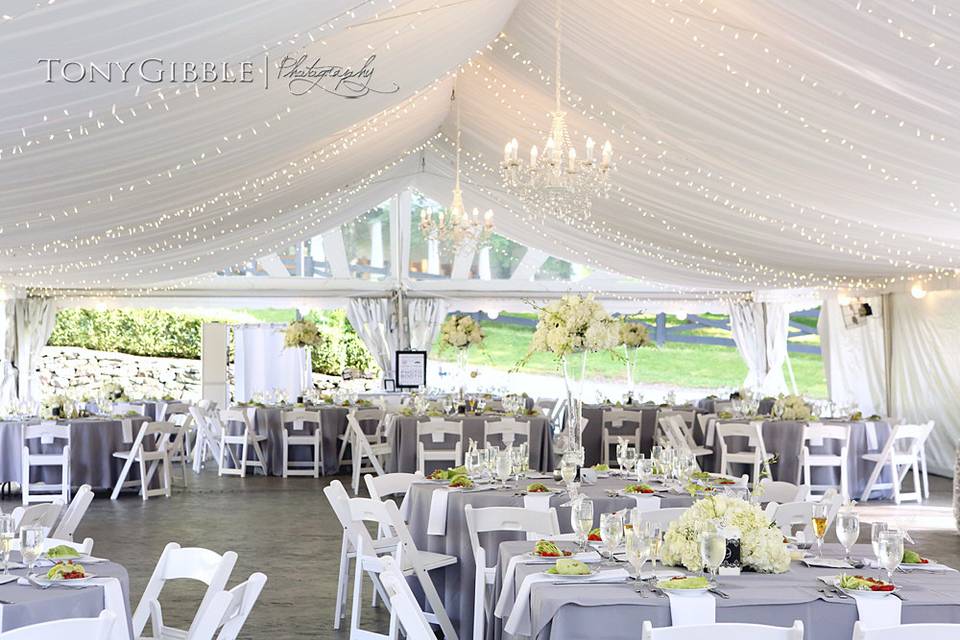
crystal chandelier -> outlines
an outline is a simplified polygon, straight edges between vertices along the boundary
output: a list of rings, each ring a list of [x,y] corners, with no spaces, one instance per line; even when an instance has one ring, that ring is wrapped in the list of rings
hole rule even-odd
[[[456,77],[451,98],[456,107],[456,172],[451,204],[444,210],[439,210],[435,215],[431,209],[421,210],[420,228],[423,235],[428,238],[437,240],[457,251],[466,248],[478,249],[488,242],[493,232],[493,211],[488,209],[482,216],[477,208],[473,208],[472,215],[467,212],[463,202],[460,180],[461,136],[459,103],[456,99]]]
[[[551,128],[542,155],[535,144],[530,150],[528,165],[519,160],[519,145],[516,137],[505,145],[501,171],[504,188],[520,201],[526,211],[543,216],[550,213],[567,222],[589,217],[594,198],[608,196],[610,187],[608,178],[612,157],[612,147],[609,141],[605,142],[600,151],[600,159],[596,158],[596,144],[592,138],[587,137],[583,159],[579,161],[576,148],[571,144],[565,119],[567,113],[561,109],[560,85],[561,63],[561,0],[557,0],[555,29],[557,33],[555,59],[555,109],[551,114]]]

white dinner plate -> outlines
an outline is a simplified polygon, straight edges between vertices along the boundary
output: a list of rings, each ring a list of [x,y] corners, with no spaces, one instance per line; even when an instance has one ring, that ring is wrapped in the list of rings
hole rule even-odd
[[[543,573],[554,578],[565,580],[578,580],[593,577],[599,570],[588,565],[591,573],[575,575],[553,573],[548,570],[544,570]]]
[[[694,596],[703,594],[709,592],[709,587],[707,587],[696,589],[675,589],[665,586],[666,582],[658,582],[656,585],[658,589],[666,593],[678,596]]]
[[[51,585],[68,587],[75,586],[84,586],[89,584],[91,580],[97,577],[96,575],[87,572],[84,578],[65,580],[50,580],[44,575],[38,575],[34,576],[34,580],[41,585],[53,584]]]
[[[901,589],[895,585],[894,591],[881,591],[861,590],[847,589],[840,586],[840,582],[838,579],[833,585],[849,596],[856,596],[870,598],[882,598],[890,594],[898,593]]]

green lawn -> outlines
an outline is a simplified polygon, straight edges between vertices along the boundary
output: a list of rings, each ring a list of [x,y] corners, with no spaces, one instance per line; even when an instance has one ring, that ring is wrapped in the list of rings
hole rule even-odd
[[[640,351],[634,376],[637,382],[660,383],[712,389],[719,387],[739,387],[746,376],[746,367],[735,348],[719,346],[678,343],[667,343],[661,348],[645,348]],[[486,335],[483,352],[471,352],[470,360],[471,364],[490,365],[507,370],[511,369],[527,351],[532,334],[532,328],[486,321],[482,324]],[[806,354],[790,354],[799,391],[806,396],[826,397],[826,385],[820,356]],[[607,354],[591,354],[588,358],[588,376],[611,380],[626,380],[625,364]],[[523,371],[534,373],[559,373],[558,365],[550,355],[541,353],[533,356]],[[432,357],[444,360],[456,360],[453,350],[441,353],[435,344]],[[790,384],[786,367],[784,374]]]

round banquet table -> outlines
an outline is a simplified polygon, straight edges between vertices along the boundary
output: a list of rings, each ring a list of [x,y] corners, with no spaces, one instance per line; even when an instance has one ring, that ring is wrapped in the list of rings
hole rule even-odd
[[[791,626],[796,619],[803,621],[805,638],[817,640],[850,640],[858,615],[854,599],[828,598],[819,592],[818,576],[836,574],[837,570],[807,567],[795,560],[787,573],[774,575],[745,572],[738,576],[721,576],[721,587],[730,599],[716,598],[716,621],[764,624],[784,627]],[[546,583],[534,584],[531,589],[530,606],[530,637],[554,640],[571,640],[601,636],[606,640],[636,640],[642,622],[648,620],[656,627],[671,626],[670,600],[648,594],[646,598],[634,592],[633,581],[617,584],[584,584],[575,589]],[[960,623],[960,603],[955,596],[960,590],[960,573],[959,572],[896,574],[896,583],[903,588],[902,623]],[[505,542],[500,546],[496,587],[498,595],[510,557],[529,551],[529,543]],[[508,603],[512,606],[518,589],[526,575],[544,570],[542,564],[518,564]],[[506,620],[497,617],[487,638],[501,638]],[[855,545],[851,556],[858,558],[874,556],[869,545]],[[824,548],[824,557],[838,558],[843,554],[838,544],[826,544]],[[865,575],[876,575],[876,570],[867,569]]]
[[[867,422],[849,422],[825,420],[825,424],[847,424],[850,429],[850,442],[847,461],[849,495],[851,499],[859,500],[875,464],[862,459],[862,454],[881,451],[892,430],[888,421]],[[768,454],[776,456],[776,461],[771,467],[773,480],[799,483],[801,476],[800,460],[804,421],[765,420],[762,427],[763,442]],[[839,468],[835,467],[812,467],[813,484],[827,484],[840,485]],[[712,446],[714,454],[701,461],[702,468],[720,472],[720,441],[718,431]],[[840,454],[840,441],[825,439],[822,445],[809,447],[812,454]],[[745,438],[729,438],[728,450],[732,452],[741,451],[746,445]],[[746,465],[732,465],[731,473],[735,475],[751,472]],[[882,471],[878,482],[890,482],[889,467]],[[871,494],[872,499],[891,496],[890,491],[876,491]]]
[[[71,425],[71,452],[70,457],[71,483],[75,488],[87,483],[95,490],[113,488],[120,475],[124,461],[113,457],[113,452],[129,450],[140,426],[147,418],[135,416],[130,418],[108,417],[81,418],[58,422]],[[17,420],[0,422],[0,482],[22,482],[21,469],[22,424],[39,424],[39,418],[32,418],[25,422]],[[53,483],[60,483],[60,471],[53,468],[42,468],[33,471],[32,480]],[[63,447],[59,440],[51,444],[40,445],[38,441],[31,442],[31,450],[38,453],[59,453]]]
[[[412,484],[403,510],[408,513],[409,529],[418,550],[447,554],[460,558],[458,563],[430,573],[449,616],[460,637],[469,637],[472,632],[475,565],[464,514],[464,507],[469,504],[476,508],[496,506],[524,507],[524,497],[517,494],[515,487],[505,490],[451,491],[447,497],[445,530],[442,536],[428,533],[434,490],[445,488],[445,484],[427,481]],[[593,485],[583,487],[583,492],[594,501],[594,525],[598,526],[600,514],[637,506],[633,497],[611,497],[606,492],[623,488],[629,481],[624,478],[603,478]],[[523,539],[523,533],[498,532],[481,535],[481,543],[488,555],[488,565],[494,559],[500,543],[507,540]],[[557,509],[561,532],[572,533],[569,507],[559,506],[570,500],[566,494],[554,494],[549,504]],[[660,508],[685,507],[692,505],[692,497],[684,494],[662,494]],[[555,489],[560,486],[552,480],[538,480],[531,478],[525,482],[540,481]]]
[[[93,585],[84,588],[66,587],[55,587],[44,589],[29,585],[21,585],[14,581],[0,586],[0,599],[6,603],[0,603],[0,632],[49,621],[71,618],[96,618],[105,607],[103,586]],[[118,579],[121,585],[126,613],[125,619],[118,619],[117,624],[125,624],[132,638],[131,611],[129,601],[129,582],[127,572],[123,566],[112,562],[99,562],[85,567],[90,573],[100,577],[113,577]],[[21,576],[28,574],[26,569],[11,569],[10,574]],[[18,552],[12,552],[11,561],[20,560]],[[38,567],[37,572],[46,570]]]
[[[386,466],[386,472],[406,472],[411,473],[417,471],[417,447],[416,426],[418,422],[431,420],[428,416],[397,416],[390,426],[387,435],[393,453]],[[529,446],[530,468],[538,471],[551,472],[554,468],[553,442],[550,424],[543,415],[527,417],[519,417],[518,421],[530,423],[530,435]],[[505,417],[497,414],[485,414],[478,416],[446,416],[447,420],[461,420],[463,424],[462,450],[466,452],[468,439],[473,439],[482,448],[484,425],[488,422],[495,422]],[[426,449],[452,447],[453,443],[444,443],[434,444],[428,440],[424,442]],[[426,470],[428,474],[435,469],[452,465],[435,462],[433,467],[427,466]]]

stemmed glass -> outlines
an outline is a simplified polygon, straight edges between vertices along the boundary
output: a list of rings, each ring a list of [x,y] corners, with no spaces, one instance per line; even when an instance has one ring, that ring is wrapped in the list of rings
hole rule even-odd
[[[652,573],[654,578],[656,578],[656,564],[660,553],[662,540],[662,531],[660,525],[654,522],[648,521],[644,521],[642,529],[644,534],[650,541],[651,546],[650,555],[652,566]]]
[[[715,586],[719,588],[719,568],[725,558],[726,552],[726,540],[724,536],[715,530],[704,532],[700,538],[700,555],[705,567],[708,569],[713,577]]]
[[[617,444],[616,451],[616,455],[618,467],[617,475],[622,475],[625,468],[624,455],[624,451],[628,446],[625,441]]]
[[[822,560],[822,550],[823,542],[827,529],[827,521],[828,505],[824,503],[815,503],[812,510],[811,523],[813,527],[817,542],[818,550],[817,558]]]
[[[611,563],[615,563],[613,555],[623,538],[624,532],[623,520],[622,515],[618,512],[600,514],[600,536],[609,561]]]
[[[497,478],[501,484],[501,489],[507,489],[507,481],[510,479],[513,468],[513,464],[512,457],[509,451],[504,451],[496,454],[495,465]]]
[[[871,524],[871,542],[874,555],[877,559],[878,569],[881,568],[880,561],[879,538],[881,533],[888,530],[888,526],[886,522],[878,521]]]
[[[630,476],[638,460],[636,448],[628,446],[624,446],[621,465],[626,471],[626,475]]]
[[[881,566],[887,570],[888,582],[893,582],[893,573],[901,563],[903,554],[903,535],[901,531],[888,529],[879,533],[878,544],[878,548],[879,552],[878,557]]]
[[[635,524],[632,528],[625,530],[625,542],[627,559],[633,567],[636,573],[635,591],[639,592],[642,591],[642,569],[645,563],[650,556],[651,550],[651,540],[644,533],[640,527]]]
[[[594,506],[592,500],[584,496],[574,502],[571,509],[571,523],[572,527],[576,533],[578,546],[581,550],[586,550],[589,533],[593,529],[594,515]]]
[[[844,510],[837,515],[836,524],[836,533],[838,540],[843,547],[844,551],[844,558],[845,562],[850,563],[850,549],[856,542],[859,536],[860,527],[860,523],[858,514],[850,510]]]
[[[0,553],[2,553],[3,565],[3,575],[9,575],[9,557],[13,547],[16,536],[16,528],[13,516],[9,514],[2,514],[0,517]]]
[[[36,562],[43,551],[43,544],[45,537],[45,530],[41,525],[21,527],[21,557],[28,566],[31,575],[34,570]]]
[[[568,492],[571,491],[573,482],[576,477],[576,471],[577,467],[575,461],[575,456],[570,452],[566,452],[561,459],[561,478],[565,485]]]
[[[482,457],[482,453],[478,450],[474,449],[468,451],[465,457],[465,466],[469,477],[478,477],[482,471],[483,466]]]

